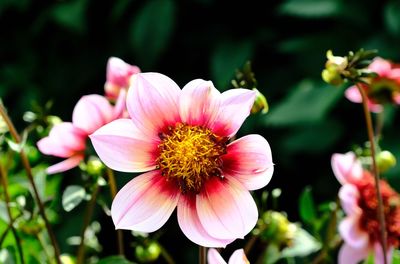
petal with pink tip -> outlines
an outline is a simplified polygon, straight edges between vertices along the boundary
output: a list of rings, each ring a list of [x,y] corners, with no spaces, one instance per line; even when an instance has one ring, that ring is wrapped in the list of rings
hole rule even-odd
[[[365,259],[368,257],[368,247],[358,248],[354,248],[345,243],[344,243],[341,248],[339,252],[338,259],[338,264],[356,264]]]
[[[379,76],[383,77],[387,76],[390,72],[391,68],[391,63],[388,61],[382,58],[378,57],[376,57],[369,66],[368,69],[372,71],[377,73]]]
[[[374,264],[384,264],[384,257],[382,247],[383,246],[379,243],[374,243],[374,252],[375,250],[374,259],[375,260]],[[392,258],[394,247],[392,246],[390,246],[387,251],[386,254],[387,263],[392,263]]]
[[[86,132],[89,135],[102,126],[110,122],[113,118],[114,112],[113,108],[106,98],[102,96],[95,94],[84,96],[79,100],[75,107],[73,111],[73,115],[72,120],[74,126],[79,128]]]
[[[164,225],[174,210],[179,200],[180,192],[176,186],[166,181],[166,177],[161,176],[160,170],[156,170],[139,175],[125,185],[117,194],[113,201],[111,209],[111,213],[113,221],[117,229],[125,229],[143,232],[151,232],[155,231]]]
[[[179,105],[180,115],[183,122],[192,125],[199,125],[207,127],[214,123],[219,111],[220,101],[220,94],[211,81],[206,81],[201,79],[197,79],[190,82],[183,87],[179,100]]]
[[[361,208],[358,205],[358,201],[360,197],[359,191],[358,191],[357,187],[351,184],[345,184],[340,188],[339,193],[339,197],[343,208],[347,215],[348,214],[358,214],[361,212]]]
[[[215,122],[211,127],[212,131],[218,135],[223,136],[230,137],[236,134],[246,118],[249,116],[250,112],[255,100],[256,92],[250,90],[244,89],[231,89],[221,94],[221,101],[222,99],[220,110]]]
[[[126,110],[126,91],[125,89],[121,89],[121,91],[120,91],[116,102],[113,111],[113,120],[120,118],[122,118],[125,110]]]
[[[273,166],[271,150],[267,141],[261,135],[249,135],[236,140],[227,146],[227,154],[222,156],[223,164],[223,172],[225,176],[230,176],[234,177],[238,180],[249,190],[254,190],[262,188],[268,184],[272,176],[274,168]]]
[[[223,239],[229,239],[242,238],[252,230],[257,222],[258,216],[257,206],[249,192],[239,181],[232,177],[223,179],[213,177],[204,184],[202,192],[196,196],[196,207],[200,221],[207,233],[216,238]]]
[[[166,76],[158,73],[140,73],[133,76],[127,97],[127,108],[130,116],[140,130],[149,135],[155,137],[169,126],[173,126],[180,121],[178,102],[181,90],[173,80]]]
[[[353,152],[349,152],[345,154],[333,154],[331,160],[331,164],[334,174],[340,183],[343,185],[347,183],[356,183],[362,178],[363,174],[363,170],[361,164],[357,159],[357,158]]]
[[[362,97],[357,87],[356,86],[352,86],[348,88],[347,88],[345,92],[345,97],[352,102],[359,103],[363,102],[362,101]]]
[[[83,154],[79,154],[74,156],[73,156],[63,161],[53,165],[47,168],[46,171],[47,174],[53,174],[63,172],[71,169],[79,165],[80,162],[84,159],[84,155]]]
[[[209,235],[204,228],[199,219],[196,207],[196,200],[195,196],[181,195],[178,205],[177,213],[178,217],[178,222],[181,229],[188,239],[197,244],[206,247],[224,247],[233,241],[235,239],[224,240],[215,238]]]
[[[247,258],[245,254],[243,249],[237,249],[239,250],[235,250],[231,256],[228,262],[228,264],[250,264],[250,263]]]
[[[212,248],[211,247],[208,251],[207,256],[207,260],[208,264],[227,264],[220,254],[216,249]]]
[[[129,119],[118,119],[102,127],[90,136],[94,148],[102,161],[109,167],[117,171],[130,172],[141,172],[155,169],[156,165],[157,147],[159,142],[153,140],[139,131],[132,121]]]
[[[121,59],[116,57],[110,57],[107,63],[107,70],[106,74],[107,82],[113,85],[121,87],[128,87],[129,85],[129,79],[132,75],[140,72],[140,69],[136,66],[131,65],[125,62]]]
[[[344,241],[351,247],[360,249],[363,248],[368,247],[369,239],[369,238],[368,234],[364,231],[360,229],[360,222],[359,224],[360,218],[360,214],[353,214],[355,215],[350,215],[344,218],[339,225],[339,232]]]

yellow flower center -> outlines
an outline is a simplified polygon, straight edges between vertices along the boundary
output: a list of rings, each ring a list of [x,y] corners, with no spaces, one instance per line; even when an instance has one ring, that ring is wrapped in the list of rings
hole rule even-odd
[[[160,134],[161,142],[158,147],[160,152],[159,156],[157,160],[159,168],[164,176],[169,180],[175,181],[183,194],[188,192],[195,193],[199,193],[205,181],[214,176],[223,178],[222,171],[222,161],[220,156],[226,153],[226,146],[227,138],[215,135],[210,129],[200,126],[192,126],[184,124],[178,124],[174,127],[170,127],[167,133]]]

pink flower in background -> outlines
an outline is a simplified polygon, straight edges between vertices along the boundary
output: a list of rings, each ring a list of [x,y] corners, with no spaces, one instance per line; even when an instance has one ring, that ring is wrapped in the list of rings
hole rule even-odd
[[[117,229],[125,229],[151,233],[164,225],[176,207],[179,225],[186,236],[193,242],[206,247],[223,247],[238,238],[242,238],[252,230],[258,219],[257,207],[249,191],[259,189],[267,185],[272,176],[273,168],[271,152],[268,142],[260,135],[249,135],[229,143],[249,114],[255,98],[255,92],[244,89],[233,89],[220,94],[211,82],[198,79],[190,82],[181,90],[176,83],[166,76],[158,73],[140,73],[135,76],[127,95],[127,107],[130,118],[116,120],[102,127],[90,136],[94,147],[102,161],[112,169],[125,172],[146,172],[129,181],[119,192],[113,202],[111,210],[112,218]]]
[[[105,89],[105,93],[108,99],[114,100],[117,99],[121,90],[126,90],[129,86],[129,81],[132,75],[139,73],[140,69],[136,66],[125,63],[124,61],[116,57],[112,57],[108,59],[107,67]]]
[[[379,57],[375,58],[368,68],[369,70],[378,74],[378,76],[370,80],[369,85],[364,84],[360,84],[367,94],[369,100],[368,102],[371,112],[381,112],[383,108],[382,109],[382,104],[387,103],[393,103],[399,105],[400,103],[400,65],[392,63]],[[356,86],[350,86],[345,92],[345,96],[351,101],[357,103],[362,103],[362,98],[360,92]]]
[[[243,249],[239,249],[235,251],[234,251],[230,258],[229,259],[228,264],[248,264],[250,263],[247,258],[245,254]],[[212,248],[208,250],[208,253],[207,258],[208,264],[227,264],[216,249]]]
[[[65,158],[67,159],[63,161],[47,168],[47,173],[52,174],[65,171],[77,166],[84,158],[84,154],[86,147],[86,141],[89,135],[102,126],[121,116],[124,105],[118,101],[115,107],[111,105],[105,97],[95,94],[91,95],[83,96],[78,102],[73,111],[72,122],[63,122],[54,126],[51,130],[48,136],[40,140],[37,144],[40,151],[47,155],[52,155],[58,157]],[[125,96],[122,94],[119,100],[123,102]]]
[[[377,216],[377,203],[374,180],[372,175],[367,171],[362,168],[361,164],[353,153],[350,152],[346,154],[334,154],[332,157],[332,168],[336,177],[342,186],[339,192],[339,197],[346,216],[339,225],[339,231],[344,241],[339,253],[339,264],[355,264],[368,257],[369,252],[374,252],[375,264],[385,263],[380,242],[379,222]],[[387,236],[388,253],[387,253],[388,263],[391,263],[392,250],[400,245],[400,197],[385,181],[381,180],[380,185],[384,207]]]

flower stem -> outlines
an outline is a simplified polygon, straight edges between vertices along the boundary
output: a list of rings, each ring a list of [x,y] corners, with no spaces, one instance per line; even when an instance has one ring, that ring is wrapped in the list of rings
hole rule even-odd
[[[169,264],[175,264],[175,262],[169,252],[160,244],[159,245],[161,248],[161,254],[165,261]]]
[[[113,170],[107,167],[106,170],[108,178],[108,182],[109,182],[111,198],[112,198],[113,200],[117,193],[117,188],[116,184]],[[124,249],[123,234],[122,230],[116,230],[117,234],[117,238],[118,250],[119,255],[125,256],[124,255]]]
[[[45,213],[45,209],[38,192],[36,185],[34,181],[32,172],[30,164],[28,159],[23,149],[19,153],[21,158],[22,164],[24,167],[29,181],[34,193],[34,196],[39,208],[39,211],[45,223],[46,228],[48,232],[50,239],[54,249],[54,256],[57,264],[61,264],[59,247],[54,233],[47,217]],[[17,144],[21,144],[21,139],[11,120],[5,110],[4,106],[0,102],[0,114],[5,122],[12,136]]]
[[[365,92],[359,83],[355,83],[362,97],[362,100],[365,118],[366,123],[367,127],[368,137],[370,142],[372,163],[372,169],[375,181],[376,194],[378,202],[378,209],[377,214],[379,222],[380,227],[381,243],[383,254],[384,259],[383,264],[387,264],[387,238],[385,220],[383,205],[380,187],[379,180],[379,173],[376,162],[376,157],[374,136],[374,132],[372,124],[371,116],[368,105],[368,100],[367,96]]]
[[[85,232],[89,224],[93,214],[94,208],[96,204],[96,201],[99,190],[99,185],[96,183],[92,192],[91,198],[87,205],[85,212],[82,229],[81,228],[80,238],[80,242],[77,253],[77,264],[82,264],[84,263],[85,251]]]
[[[199,264],[206,264],[206,247],[200,246],[199,247]]]
[[[14,220],[11,213],[10,204],[10,196],[8,190],[7,177],[5,172],[2,166],[0,164],[0,174],[1,182],[3,186],[4,193],[6,206],[7,212],[9,218],[10,228],[12,232],[16,242],[17,248],[20,258],[21,263],[24,264],[25,262],[21,245],[21,241],[13,225]]]
[[[258,238],[258,236],[254,235],[252,235],[246,244],[245,243],[244,250],[245,254],[248,255],[248,254],[254,245]]]

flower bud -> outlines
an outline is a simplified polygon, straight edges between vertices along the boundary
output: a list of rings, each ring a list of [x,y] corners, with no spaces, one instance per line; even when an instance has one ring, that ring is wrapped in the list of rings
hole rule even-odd
[[[269,109],[268,103],[266,98],[258,89],[254,88],[253,89],[256,93],[256,97],[253,105],[251,109],[251,114],[255,114],[260,112],[263,114],[267,113]]]
[[[156,261],[161,253],[161,249],[160,245],[156,242],[153,241],[146,245],[138,245],[135,249],[135,255],[136,257],[140,262],[147,263]]]
[[[87,163],[86,170],[88,174],[93,175],[100,175],[103,170],[105,167],[103,163],[101,162],[99,158],[92,156],[91,156],[88,161]]]
[[[342,74],[348,65],[348,61],[347,57],[345,57],[333,56],[332,50],[328,50],[326,55],[328,60],[327,61],[325,65],[325,69],[322,72],[322,79],[326,82],[333,85],[337,86],[342,84],[344,82],[344,78]]]
[[[262,216],[259,222],[259,227],[260,231],[259,231],[261,239],[274,243],[280,247],[285,247],[290,245],[293,239],[297,226],[289,221],[285,215],[279,212],[273,211],[266,211]]]
[[[388,170],[396,165],[396,159],[394,155],[390,152],[385,150],[386,151],[381,151],[376,157],[376,161],[378,168],[378,170],[382,173],[386,172]]]
[[[76,264],[76,261],[74,257],[70,255],[66,254],[62,254],[60,257],[61,263],[64,264]]]

